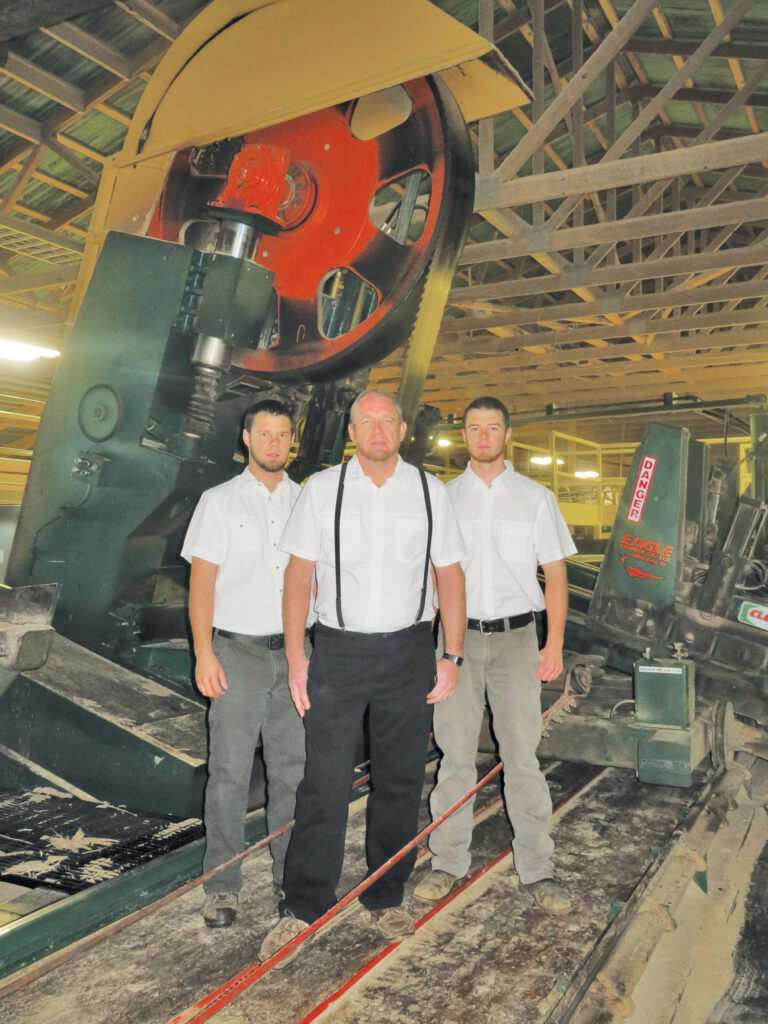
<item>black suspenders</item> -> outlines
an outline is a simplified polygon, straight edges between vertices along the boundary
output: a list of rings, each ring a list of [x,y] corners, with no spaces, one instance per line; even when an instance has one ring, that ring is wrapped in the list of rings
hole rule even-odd
[[[334,519],[334,542],[336,595],[335,600],[338,625],[341,629],[345,628],[342,612],[341,599],[340,540],[340,522],[344,484],[348,463],[342,463],[337,492]]]
[[[340,523],[344,484],[348,463],[344,463],[341,468],[337,492],[334,519],[334,544],[336,595],[335,602],[338,625],[341,629],[345,628],[342,612],[341,599],[340,537]],[[427,541],[423,577],[419,607],[416,618],[415,623],[420,622],[425,607],[433,525],[432,509],[426,474],[422,467],[417,467],[419,472],[423,491],[427,518]]]

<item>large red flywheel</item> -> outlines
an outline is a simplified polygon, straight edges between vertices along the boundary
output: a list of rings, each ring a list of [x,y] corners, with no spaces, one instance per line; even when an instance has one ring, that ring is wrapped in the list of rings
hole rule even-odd
[[[380,359],[407,340],[416,317],[426,275],[437,251],[450,273],[465,235],[473,203],[474,169],[469,133],[451,92],[435,78],[420,78],[389,90],[383,114],[367,98],[323,110],[242,137],[178,153],[148,233],[156,237],[199,245],[222,217],[251,216],[258,225],[258,242],[250,258],[274,275],[275,303],[249,346],[234,349],[233,365],[272,379],[313,381],[342,376]]]

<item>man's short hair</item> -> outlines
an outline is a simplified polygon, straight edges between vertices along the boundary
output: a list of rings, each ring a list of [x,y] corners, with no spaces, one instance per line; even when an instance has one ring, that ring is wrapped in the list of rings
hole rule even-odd
[[[362,400],[369,396],[374,396],[387,399],[391,402],[399,420],[402,422],[403,416],[401,404],[395,394],[381,389],[366,389],[358,394],[354,400],[350,408],[350,422],[354,423],[357,410]]]
[[[465,422],[468,413],[474,410],[492,410],[500,413],[503,419],[505,430],[509,428],[510,424],[510,414],[503,402],[492,396],[482,396],[475,399],[468,405],[464,411],[462,420]]]
[[[287,405],[280,401],[275,399],[264,399],[248,407],[245,412],[243,418],[243,426],[246,431],[250,433],[254,418],[261,413],[265,413],[272,416],[286,417],[290,423],[292,433],[294,428],[292,411]]]

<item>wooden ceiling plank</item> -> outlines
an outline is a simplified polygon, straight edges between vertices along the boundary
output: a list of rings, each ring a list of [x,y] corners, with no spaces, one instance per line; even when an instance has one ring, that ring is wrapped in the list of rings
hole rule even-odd
[[[85,95],[82,89],[10,50],[0,69],[4,74],[65,107],[78,113],[83,113],[85,109]]]
[[[79,140],[63,132],[57,132],[55,138],[56,141],[65,148],[88,158],[103,165],[110,159],[110,154],[101,153]]]
[[[63,45],[73,50],[92,62],[98,64],[118,77],[125,80],[131,77],[131,68],[129,59],[113,47],[87,32],[71,22],[62,22],[52,26],[42,27],[41,31]]]
[[[0,103],[0,127],[17,136],[37,145],[42,141],[42,125],[36,120],[10,108]],[[26,149],[25,154],[30,151]]]
[[[116,0],[116,5],[156,33],[170,42],[174,41],[180,33],[181,29],[180,25],[164,12],[148,0]]]

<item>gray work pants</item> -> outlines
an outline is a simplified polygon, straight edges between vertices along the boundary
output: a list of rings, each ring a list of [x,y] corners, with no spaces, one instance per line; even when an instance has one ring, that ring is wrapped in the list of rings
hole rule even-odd
[[[253,760],[260,733],[267,776],[267,829],[270,834],[293,818],[296,790],[303,775],[305,755],[304,727],[290,696],[285,651],[241,643],[217,634],[214,639],[214,651],[226,675],[228,688],[224,694],[211,700],[208,716],[209,738],[208,780],[205,792],[204,813],[206,844],[203,867],[206,872],[244,850],[244,824]],[[242,886],[240,862],[216,875],[204,885],[207,893],[238,892]],[[290,837],[288,831],[271,842],[274,884],[281,887],[285,855]]]
[[[443,755],[429,806],[434,821],[476,784],[476,756],[485,702],[490,704],[493,730],[504,766],[504,794],[507,812],[514,832],[513,853],[520,881],[527,884],[553,876],[552,857],[554,846],[549,834],[552,806],[547,782],[541,772],[535,752],[541,737],[540,683],[535,677],[539,662],[535,623],[522,628],[484,635],[471,629],[465,634],[464,661],[454,695],[434,707],[434,737]],[[461,877],[469,871],[474,799],[464,805],[432,833],[428,842],[433,855],[432,868]]]

